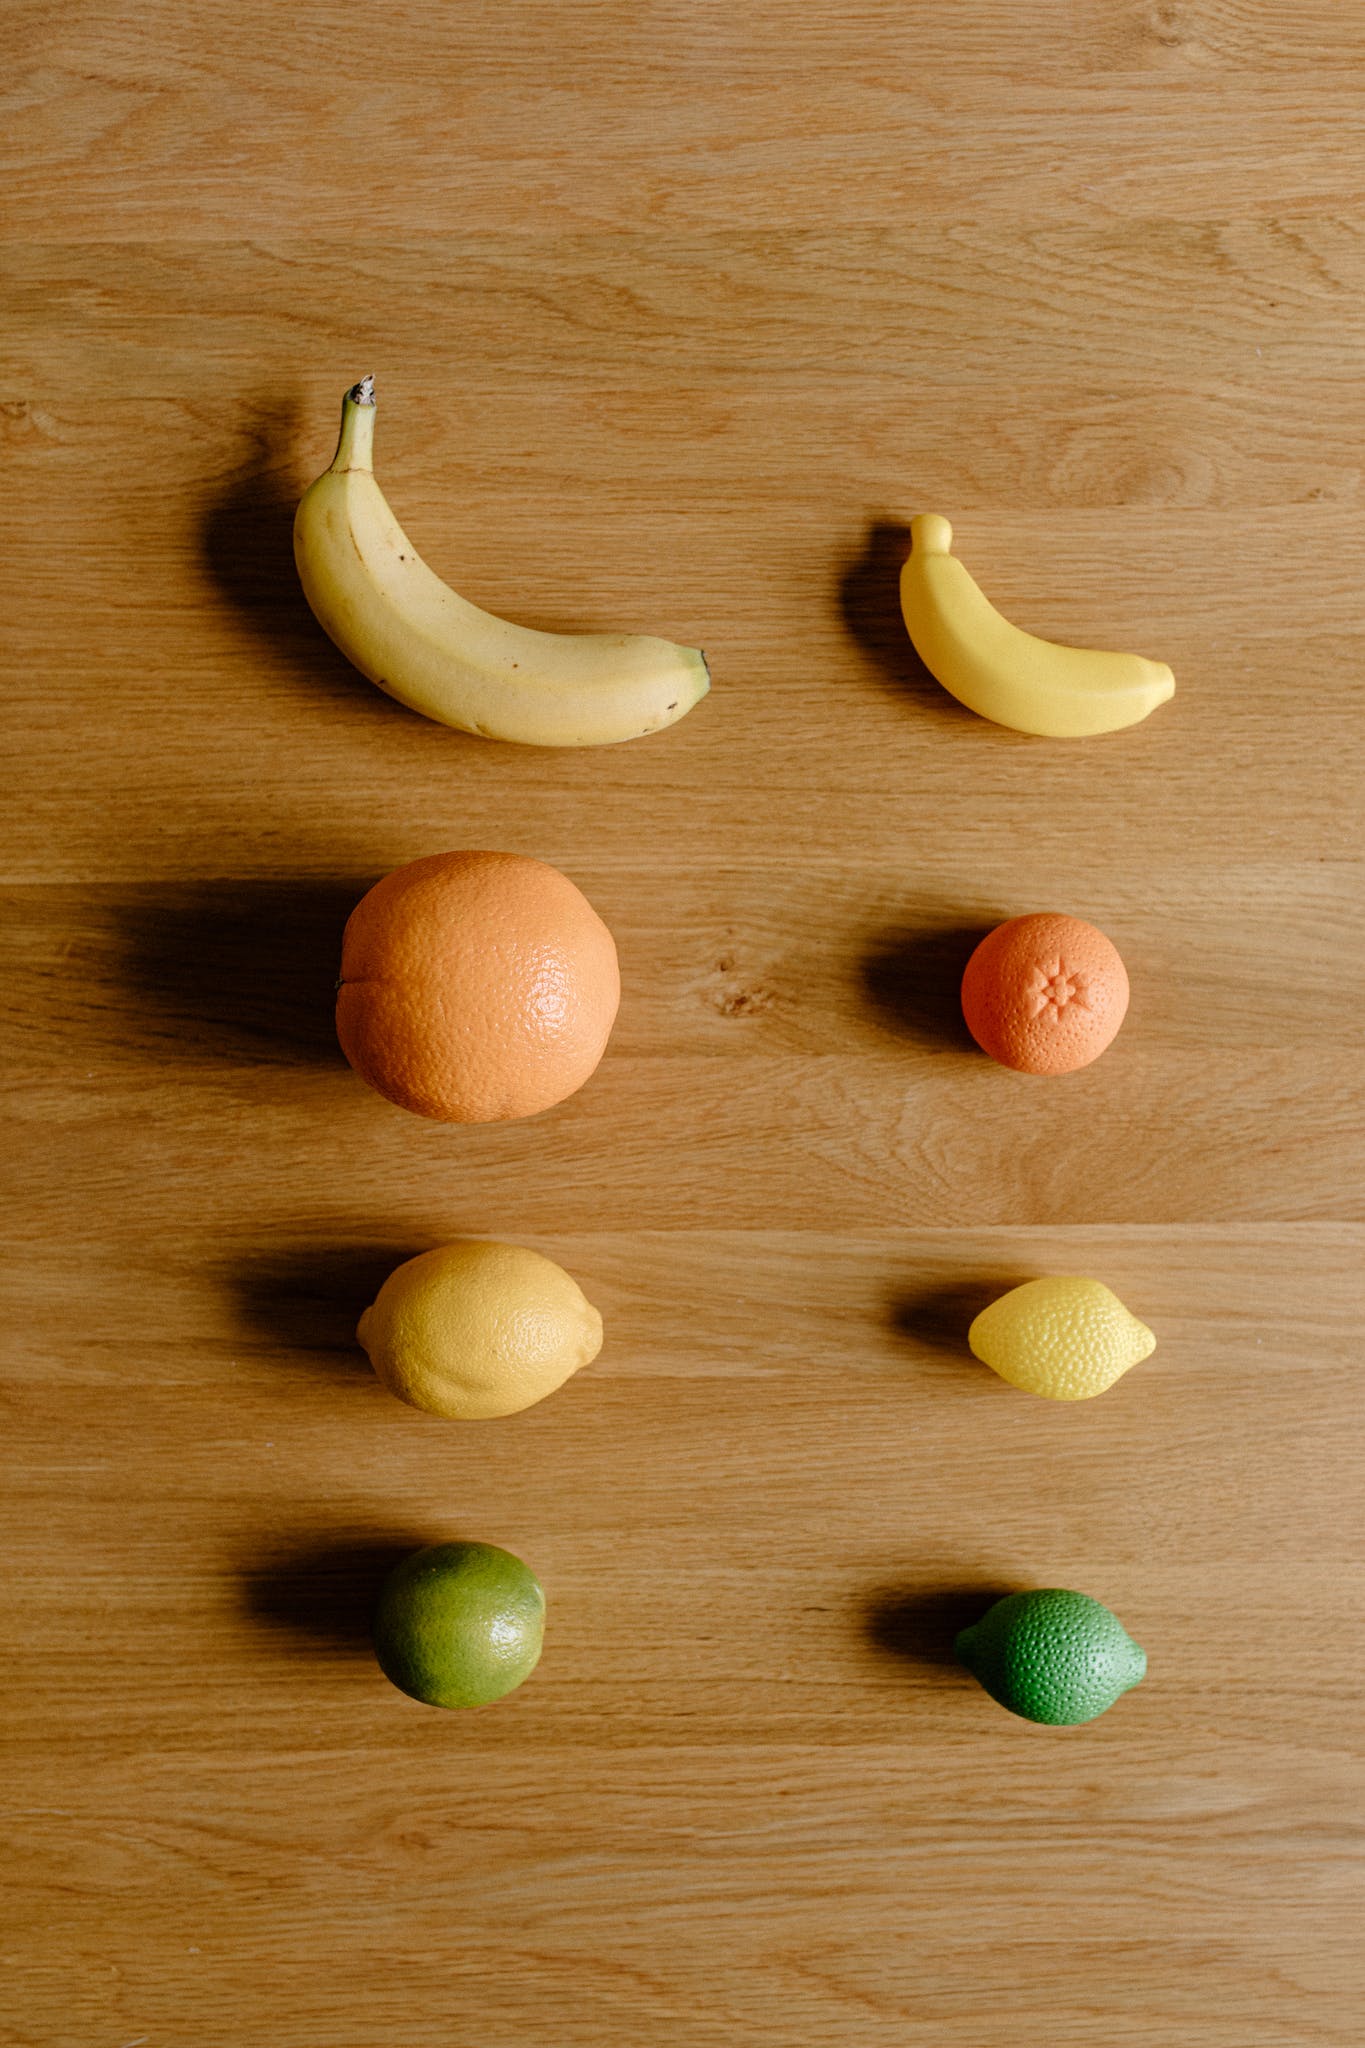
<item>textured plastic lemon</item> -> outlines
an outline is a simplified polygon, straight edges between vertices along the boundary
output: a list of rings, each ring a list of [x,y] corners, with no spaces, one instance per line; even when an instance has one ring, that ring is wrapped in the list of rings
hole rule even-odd
[[[1084,1278],[1054,1277],[1027,1282],[994,1301],[974,1319],[967,1336],[972,1353],[1007,1381],[1056,1400],[1081,1400],[1101,1393],[1155,1349],[1154,1333],[1132,1315],[1105,1284]]]
[[[1146,1655],[1107,1606],[1089,1596],[1061,1588],[1011,1594],[995,1603],[981,1620],[957,1636],[956,1651],[968,1670],[997,1702],[1024,1719],[1050,1725],[1078,1725],[1095,1719],[1146,1675]]]
[[[437,1248],[407,1262],[392,1273],[360,1320],[357,1335],[381,1381],[401,1399],[432,1414],[454,1418],[489,1418],[519,1412],[544,1398],[597,1356],[603,1340],[602,1319],[567,1272],[530,1249],[497,1243],[471,1242]]]
[[[448,1708],[466,1708],[492,1703],[520,1685],[535,1667],[541,1654],[545,1605],[542,1588],[527,1566],[514,1555],[493,1545],[454,1541],[413,1552],[392,1571],[382,1588],[373,1625],[373,1640],[380,1668],[396,1687],[423,1703]]]

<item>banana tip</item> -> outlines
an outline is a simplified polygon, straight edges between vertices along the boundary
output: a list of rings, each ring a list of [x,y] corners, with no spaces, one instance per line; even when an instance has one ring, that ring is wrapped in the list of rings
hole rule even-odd
[[[923,554],[947,554],[951,552],[953,532],[950,522],[943,515],[931,514],[921,514],[912,519],[910,531],[913,551]]]

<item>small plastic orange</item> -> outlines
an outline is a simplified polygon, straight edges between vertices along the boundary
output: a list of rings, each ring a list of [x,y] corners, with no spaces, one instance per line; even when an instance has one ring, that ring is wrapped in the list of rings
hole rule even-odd
[[[345,926],[336,1012],[337,1035],[349,1064],[382,1096],[420,1115],[446,1121],[475,1123],[532,1116],[567,1098],[591,1076],[601,1059],[616,1015],[621,987],[612,934],[574,883],[556,869],[530,857],[490,851],[430,855],[388,874],[361,899]]]
[[[1081,1069],[1098,1057],[1115,1038],[1128,1008],[1129,984],[1123,961],[1111,941],[1096,926],[1060,913],[1039,913],[1012,919],[994,929],[977,946],[964,971],[961,995],[964,1018],[976,1042],[996,1061],[1018,1072],[1060,1074]]]

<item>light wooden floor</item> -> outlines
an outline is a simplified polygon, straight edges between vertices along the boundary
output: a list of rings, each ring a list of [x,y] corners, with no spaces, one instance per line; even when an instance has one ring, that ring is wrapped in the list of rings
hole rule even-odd
[[[351,7],[71,0],[9,11],[5,100],[3,538],[11,734],[5,870],[10,1258],[3,1402],[3,2043],[21,2048],[1353,2048],[1361,2041],[1361,734],[1365,623],[1365,11],[1330,0],[971,0],[937,9],[870,0]],[[329,1016],[341,921],[368,880],[420,853],[507,846],[562,865],[618,934],[626,993],[608,1058],[581,1096],[534,1123],[459,1132],[411,1120],[362,1089],[336,1053]],[[297,491],[330,457],[342,388],[378,375],[380,475],[417,544],[469,597],[536,624],[646,628],[707,646],[717,687],[675,731],[613,751],[554,756],[444,734],[380,697],[326,645],[297,594],[287,532]],[[401,1256],[465,1232],[532,1243],[568,1265],[607,1316],[600,1364],[524,1418],[460,1429],[392,1403],[350,1341],[356,1312]],[[964,714],[916,669],[895,609],[905,519],[947,511],[968,567],[1021,625],[1170,660],[1177,698],[1129,734],[1073,745],[1029,741]],[[367,1655],[367,1607],[384,1566],[413,1543],[459,1533],[506,1543],[548,1588],[547,1654],[523,1692],[477,1716],[423,1711],[386,1686]],[[1120,945],[1135,991],[1125,1032],[1095,1068],[1051,1085],[995,1070],[963,1039],[954,984],[973,935],[1004,915],[1053,906],[1093,919]],[[1052,1732],[1009,1720],[952,1663],[951,1635],[1001,1590],[1053,1583],[1098,1594],[1149,1650],[1149,1681],[1091,1729]],[[964,1352],[973,1310],[1014,1279],[1057,1270],[1101,1276],[1159,1333],[1157,1355],[1100,1402],[1064,1409],[1007,1390]]]

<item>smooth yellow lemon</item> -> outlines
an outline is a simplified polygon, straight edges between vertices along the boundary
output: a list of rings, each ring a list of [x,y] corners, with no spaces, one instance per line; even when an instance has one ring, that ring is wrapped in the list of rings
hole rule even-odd
[[[603,1341],[602,1319],[570,1275],[552,1261],[529,1249],[500,1243],[464,1242],[431,1250],[403,1264],[390,1276],[360,1320],[357,1335],[382,1383],[401,1399],[436,1416],[471,1419],[510,1415],[541,1401],[597,1356]]]

